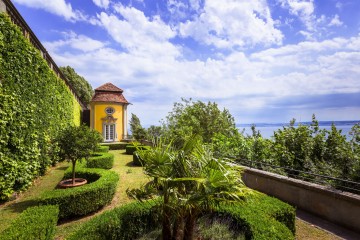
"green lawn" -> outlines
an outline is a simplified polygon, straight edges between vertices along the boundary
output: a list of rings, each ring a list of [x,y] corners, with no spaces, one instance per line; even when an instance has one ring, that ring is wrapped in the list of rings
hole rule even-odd
[[[110,205],[107,206],[95,213],[80,219],[59,223],[56,233],[56,239],[64,239],[73,231],[80,227],[82,223],[86,222],[91,218],[105,211],[129,202],[133,201],[126,196],[126,188],[135,188],[147,183],[149,179],[144,175],[141,167],[132,166],[132,156],[124,154],[125,150],[115,150],[111,151],[115,156],[114,166],[112,170],[119,174],[120,178],[115,196]],[[65,162],[49,170],[46,175],[36,180],[33,185],[26,191],[18,196],[16,200],[10,201],[4,204],[0,205],[0,232],[9,226],[12,220],[17,217],[20,213],[28,207],[34,204],[31,200],[40,194],[44,191],[54,189],[59,181],[62,179],[64,172],[69,165],[69,163]],[[307,223],[297,219],[296,222],[296,239],[340,239],[335,236],[313,226]]]

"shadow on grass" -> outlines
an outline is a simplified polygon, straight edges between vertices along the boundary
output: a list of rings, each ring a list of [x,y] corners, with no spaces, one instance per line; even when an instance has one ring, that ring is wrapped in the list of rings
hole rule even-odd
[[[38,202],[37,201],[33,199],[28,199],[30,200],[25,200],[23,201],[10,204],[8,206],[4,207],[4,210],[9,212],[16,213],[20,213],[24,211],[25,210],[30,207],[37,206],[38,204]]]

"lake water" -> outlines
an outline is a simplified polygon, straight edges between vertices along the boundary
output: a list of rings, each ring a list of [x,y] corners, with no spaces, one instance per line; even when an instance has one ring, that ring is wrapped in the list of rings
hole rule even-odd
[[[276,131],[283,128],[283,126],[287,126],[290,124],[288,123],[258,123],[254,125],[256,125],[256,129],[260,131],[261,135],[265,138],[270,138],[274,135],[274,131]],[[342,130],[342,134],[348,136],[349,133],[351,129],[356,123],[360,123],[360,120],[356,121],[334,121],[334,123],[338,130]],[[252,133],[251,128],[252,124],[238,124],[237,127],[241,132],[244,128],[244,134],[247,135],[245,134],[251,135]],[[331,130],[331,126],[333,122],[329,121],[319,121],[319,126],[322,130],[323,129]],[[310,122],[303,122],[301,124],[305,125],[309,125],[312,123]]]

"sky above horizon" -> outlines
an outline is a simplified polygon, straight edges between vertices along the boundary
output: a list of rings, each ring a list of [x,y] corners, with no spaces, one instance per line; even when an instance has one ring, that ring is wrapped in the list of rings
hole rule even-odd
[[[180,102],[182,98],[216,102],[221,109],[226,107],[235,118],[236,124],[268,122],[289,122],[293,117],[300,121],[309,121],[314,113],[319,120],[360,120],[360,0],[168,0],[151,1],[147,0],[91,0],[87,1],[65,0],[12,0],[20,13],[59,66],[71,66],[95,88],[109,81],[124,90],[124,95],[131,104],[127,110],[139,117],[143,126],[156,125],[172,110],[174,102]]]

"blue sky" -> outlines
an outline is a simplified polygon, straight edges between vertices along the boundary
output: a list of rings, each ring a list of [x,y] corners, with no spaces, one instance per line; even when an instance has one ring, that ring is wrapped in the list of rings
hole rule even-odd
[[[14,4],[59,66],[71,66],[95,88],[107,82],[111,82],[124,90],[124,95],[131,103],[129,111],[137,115],[145,126],[158,124],[172,109],[173,103],[181,101],[181,97],[204,101],[215,101],[220,107],[229,109],[237,123],[286,122],[293,118],[303,121],[310,121],[313,113],[321,120],[360,120],[360,0],[158,0],[128,0],[124,1],[112,0],[13,0]]]

